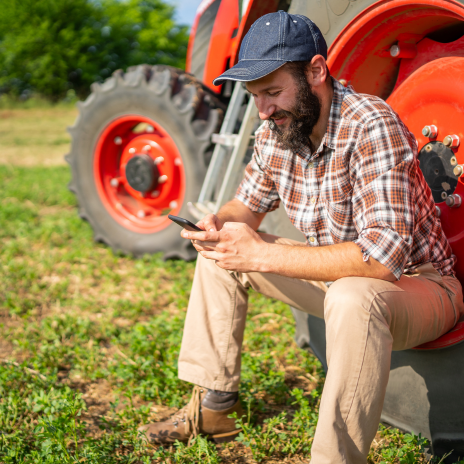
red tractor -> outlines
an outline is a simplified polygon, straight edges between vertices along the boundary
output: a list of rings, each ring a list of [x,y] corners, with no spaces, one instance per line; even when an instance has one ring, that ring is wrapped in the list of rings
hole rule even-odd
[[[102,84],[93,84],[91,95],[79,105],[80,115],[70,131],[73,139],[71,152],[67,159],[74,175],[69,187],[78,197],[80,216],[89,221],[95,232],[95,240],[105,242],[115,250],[139,256],[148,253],[163,252],[165,257],[193,258],[195,254],[188,242],[180,238],[178,226],[167,218],[168,213],[194,219],[216,211],[233,196],[251,152],[254,131],[259,123],[255,106],[241,85],[229,82],[219,87],[212,86],[213,79],[236,63],[241,41],[253,22],[262,15],[279,10],[306,15],[318,25],[329,46],[328,65],[332,75],[344,85],[352,85],[356,91],[380,96],[392,106],[416,137],[418,143],[420,166],[431,189],[444,230],[458,259],[457,276],[464,284],[464,220],[460,209],[464,192],[464,128],[464,0],[245,0],[203,0],[198,10],[189,42],[186,71],[166,66],[143,65],[116,72]],[[432,442],[434,453],[439,455],[454,450],[445,462],[454,462],[458,456],[464,457],[464,343],[464,321],[460,321],[452,331],[438,340],[414,349],[393,353],[391,373],[383,413],[383,420],[400,428],[427,436]],[[326,367],[324,322],[293,309],[299,346],[310,346]],[[303,240],[303,236],[293,227],[282,209],[267,216],[262,230]]]

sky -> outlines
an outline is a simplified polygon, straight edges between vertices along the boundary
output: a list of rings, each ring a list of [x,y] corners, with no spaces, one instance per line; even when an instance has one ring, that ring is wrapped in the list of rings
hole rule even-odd
[[[178,23],[187,25],[191,27],[193,23],[195,16],[196,11],[198,7],[202,0],[169,0],[169,2],[176,6],[176,19]]]

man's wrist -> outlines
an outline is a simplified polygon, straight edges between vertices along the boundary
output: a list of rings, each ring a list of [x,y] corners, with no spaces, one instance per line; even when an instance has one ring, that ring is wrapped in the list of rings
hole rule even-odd
[[[272,272],[272,266],[273,262],[272,261],[274,255],[275,257],[274,248],[277,246],[274,244],[270,244],[266,242],[263,242],[262,246],[259,251],[259,255],[257,258],[257,272],[268,273]]]

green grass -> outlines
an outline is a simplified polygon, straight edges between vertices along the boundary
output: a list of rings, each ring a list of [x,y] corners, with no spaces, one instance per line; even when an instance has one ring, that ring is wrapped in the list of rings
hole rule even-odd
[[[180,444],[164,448],[148,446],[136,437],[136,428],[142,423],[165,418],[188,399],[191,386],[177,380],[177,359],[195,263],[176,261],[163,262],[157,255],[136,260],[114,254],[103,245],[94,243],[90,226],[77,217],[74,197],[65,189],[70,175],[66,167],[16,167],[0,165],[0,413],[0,462],[5,463],[197,463],[308,462],[324,379],[322,367],[312,355],[299,349],[293,341],[294,325],[287,305],[252,293],[244,346],[241,396],[247,416],[239,421],[244,429],[237,442],[216,446],[199,436],[190,447]],[[368,463],[410,463],[429,462],[424,455],[426,440],[380,426]]]

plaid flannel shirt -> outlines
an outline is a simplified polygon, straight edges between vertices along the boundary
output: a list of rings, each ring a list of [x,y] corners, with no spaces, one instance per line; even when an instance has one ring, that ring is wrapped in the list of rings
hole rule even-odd
[[[327,129],[320,146],[313,154],[308,150],[297,153],[281,148],[266,121],[257,129],[253,156],[245,171],[245,176],[235,196],[252,211],[261,213],[275,210],[282,201],[290,220],[306,237],[308,246],[325,246],[351,241],[361,248],[365,261],[371,257],[383,264],[399,279],[403,272],[412,272],[420,265],[431,262],[441,275],[454,275],[453,267],[456,259],[443,232],[430,189],[423,176],[417,160],[417,144],[414,136],[406,127],[395,112],[381,98],[354,92],[353,88],[346,88],[333,78],[334,92]]]

